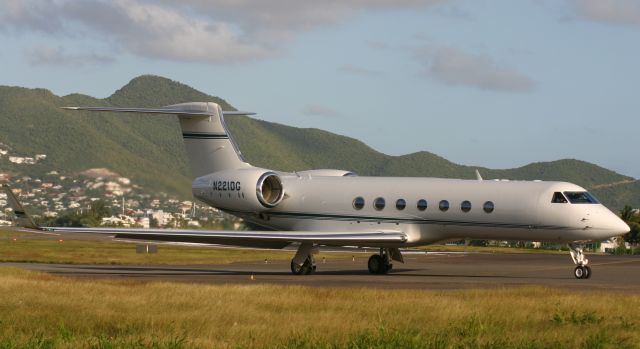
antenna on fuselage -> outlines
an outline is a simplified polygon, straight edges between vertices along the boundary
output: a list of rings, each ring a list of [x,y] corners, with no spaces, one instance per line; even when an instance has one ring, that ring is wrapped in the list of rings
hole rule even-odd
[[[482,181],[483,179],[478,169],[476,169],[475,172],[476,178],[478,181]]]

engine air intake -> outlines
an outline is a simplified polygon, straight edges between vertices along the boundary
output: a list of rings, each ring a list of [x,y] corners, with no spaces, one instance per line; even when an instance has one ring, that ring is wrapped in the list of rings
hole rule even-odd
[[[272,172],[266,172],[259,178],[257,183],[256,190],[257,195],[258,199],[262,205],[268,208],[272,208],[279,204],[282,200],[284,195],[284,191],[280,177],[276,174]]]

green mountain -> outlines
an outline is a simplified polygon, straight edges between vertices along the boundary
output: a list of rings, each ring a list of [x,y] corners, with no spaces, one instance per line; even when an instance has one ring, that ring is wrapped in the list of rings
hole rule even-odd
[[[235,110],[226,101],[203,93],[183,84],[157,76],[140,76],[104,100],[78,94],[58,97],[47,90],[0,86],[0,143],[20,154],[48,154],[39,171],[62,170],[78,172],[91,168],[105,167],[133,180],[149,190],[162,191],[182,197],[190,197],[190,177],[177,121],[171,117],[123,114],[68,112],[58,107],[72,105],[115,106],[158,106],[191,101],[212,101],[221,104],[225,110]],[[376,151],[358,140],[317,129],[301,129],[242,116],[229,116],[227,122],[246,159],[253,165],[287,171],[321,168],[349,169],[361,175],[426,176],[457,178],[473,178],[475,168],[479,169],[485,178],[563,180],[572,182],[594,190],[604,203],[616,210],[627,203],[640,208],[640,185],[631,178],[589,163],[577,160],[563,160],[530,164],[519,168],[498,170],[456,164],[429,152],[421,152],[400,156],[390,156]],[[25,173],[29,170],[23,166],[1,162],[9,171]]]

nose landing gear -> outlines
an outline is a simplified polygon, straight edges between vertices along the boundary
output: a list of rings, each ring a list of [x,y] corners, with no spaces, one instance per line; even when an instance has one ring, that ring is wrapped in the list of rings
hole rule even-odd
[[[574,270],[574,276],[578,279],[587,279],[591,277],[591,269],[590,267],[585,265],[586,266],[576,266]]]
[[[583,251],[583,246],[578,244],[568,244],[570,251],[571,257],[573,261],[576,266],[574,270],[574,276],[578,279],[589,279],[592,274],[591,268],[587,265],[589,260],[585,258]]]

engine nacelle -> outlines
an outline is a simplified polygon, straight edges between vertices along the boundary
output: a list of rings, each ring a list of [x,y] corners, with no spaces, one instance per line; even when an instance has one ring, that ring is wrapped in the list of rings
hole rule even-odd
[[[256,188],[256,194],[258,199],[263,206],[267,208],[273,208],[281,202],[284,196],[284,189],[280,178],[275,172],[265,172],[258,178]]]
[[[281,177],[276,173],[268,170],[256,168],[222,171],[198,178],[192,183],[192,190],[195,197],[213,206],[221,209],[240,210],[244,211],[248,210],[252,210],[256,212],[264,211],[277,206],[284,199],[284,190]]]
[[[312,177],[319,176],[329,176],[334,177],[353,176],[357,176],[357,174],[353,172],[349,171],[330,169],[316,169],[318,170],[313,170],[299,171],[295,173],[301,176],[308,176]]]

